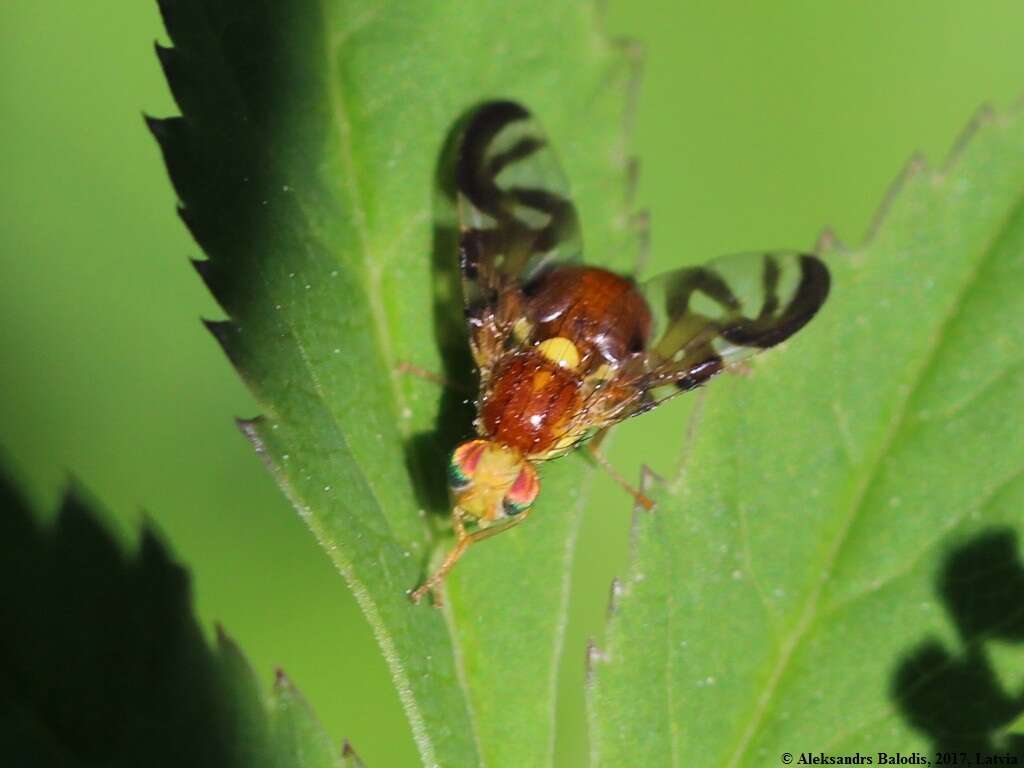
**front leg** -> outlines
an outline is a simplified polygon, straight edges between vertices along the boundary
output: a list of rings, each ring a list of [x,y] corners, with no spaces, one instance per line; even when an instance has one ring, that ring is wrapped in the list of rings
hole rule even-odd
[[[442,597],[438,587],[466,550],[473,542],[471,535],[466,531],[461,511],[456,507],[452,513],[452,522],[456,535],[456,544],[446,557],[441,566],[424,582],[408,595],[413,604],[418,604],[427,592],[432,592],[435,607],[442,607],[443,603]]]
[[[443,607],[443,600],[440,587],[446,576],[469,547],[473,544],[491,537],[513,528],[529,516],[530,508],[515,516],[495,525],[469,533],[466,529],[462,513],[457,507],[452,513],[453,525],[456,535],[456,544],[438,569],[420,586],[409,595],[410,599],[416,605],[428,591],[432,593],[434,607]]]

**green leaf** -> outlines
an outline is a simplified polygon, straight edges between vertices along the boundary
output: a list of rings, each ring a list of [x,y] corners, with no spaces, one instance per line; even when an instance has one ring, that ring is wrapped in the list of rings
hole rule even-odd
[[[627,267],[634,238],[623,195],[629,166],[620,135],[633,61],[604,38],[591,3],[543,0],[515,3],[309,1],[257,5],[244,0],[160,0],[173,48],[158,51],[183,117],[151,122],[182,204],[182,216],[208,257],[199,270],[230,318],[210,326],[266,411],[264,417],[244,424],[245,432],[353,590],[380,642],[425,765],[542,765],[552,761],[555,689],[574,538],[586,483],[582,461],[562,461],[543,476],[545,490],[530,523],[471,551],[455,571],[446,613],[409,604],[405,594],[424,577],[436,553],[449,545],[444,467],[455,441],[472,434],[471,413],[430,384],[395,374],[402,361],[470,383],[452,237],[433,208],[445,139],[458,119],[485,99],[508,98],[525,103],[543,122],[572,182],[591,261]]]
[[[1017,735],[1024,735],[1024,711],[1022,711],[1019,717],[1005,727],[1004,732]]]
[[[328,737],[303,696],[283,673],[279,671],[270,702],[270,740],[273,751],[269,759],[272,766],[301,766],[305,768],[317,768],[330,766],[334,768],[363,768],[363,764],[347,740],[340,751]]]
[[[964,749],[990,752],[1023,747],[997,736],[1024,708],[1019,688],[1024,677],[1024,572],[1017,544],[1024,526],[1024,333],[1024,121],[1019,111],[1002,118],[983,113],[942,169],[930,170],[916,160],[898,184],[864,245],[849,251],[827,237],[823,248],[834,278],[832,295],[819,318],[781,350],[759,357],[749,376],[716,381],[697,402],[678,475],[652,485],[659,507],[636,517],[631,573],[617,587],[607,639],[592,655],[590,710],[595,765],[778,765],[783,752],[842,755]]]
[[[269,698],[261,693],[250,666],[235,645],[218,629],[216,646],[210,649],[193,614],[187,574],[148,526],[143,527],[137,549],[130,553],[116,540],[78,492],[69,493],[52,525],[40,525],[20,495],[0,476],[0,627],[0,738],[5,764],[39,766],[192,766],[264,768],[340,768],[357,765],[325,733],[299,694],[281,672]]]

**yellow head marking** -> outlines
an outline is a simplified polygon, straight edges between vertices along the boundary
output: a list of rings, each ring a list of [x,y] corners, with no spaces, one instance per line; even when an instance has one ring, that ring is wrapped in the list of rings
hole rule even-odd
[[[557,365],[572,370],[577,369],[580,363],[580,355],[572,341],[564,337],[553,337],[542,342],[536,347],[539,352]]]

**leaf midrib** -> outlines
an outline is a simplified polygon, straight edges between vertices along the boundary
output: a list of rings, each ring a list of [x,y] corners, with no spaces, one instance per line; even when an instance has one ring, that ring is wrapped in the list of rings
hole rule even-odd
[[[393,372],[396,366],[390,336],[386,331],[389,325],[381,294],[379,269],[374,268],[365,218],[366,211],[355,163],[352,144],[352,128],[343,90],[337,76],[337,52],[340,44],[328,32],[329,15],[324,0],[320,0],[319,5],[325,34],[324,47],[327,89],[338,137],[341,160],[348,180],[344,186],[352,208],[354,226],[363,256],[364,277],[377,341],[376,347],[392,394],[393,417],[403,438],[409,438],[408,422],[400,417],[408,404]],[[444,616],[459,686],[478,760],[482,757],[477,719],[467,685],[463,659],[449,611]],[[407,680],[399,654],[385,654],[396,676],[401,676],[406,684],[397,689],[410,691],[406,708],[410,721],[420,720],[419,727],[411,721],[413,733],[427,764],[435,763],[433,744]],[[391,645],[390,635],[378,618],[375,630],[379,642],[384,636]],[[373,24],[376,15],[370,15],[357,28],[364,30]],[[415,461],[411,470],[420,477],[424,469]],[[425,526],[421,526],[428,543],[431,537]]]
[[[280,466],[271,466],[271,470],[293,505],[305,519],[336,569],[345,577],[369,622],[396,681],[396,688],[403,703],[414,737],[424,761],[430,764],[436,763],[436,752],[430,730],[421,711],[397,647],[380,614],[377,602],[367,587],[356,577],[353,564],[339,555],[340,549],[325,527],[316,520],[316,515],[304,515],[300,496]],[[342,161],[348,174],[348,182],[344,185],[354,212],[353,219],[362,250],[365,275],[369,277],[368,260],[369,240],[362,217],[365,209],[361,202],[350,144],[346,138],[350,133],[344,110],[337,97],[342,92],[332,63],[336,48],[327,33],[327,10],[322,0],[320,6],[325,31],[326,87],[336,122]],[[388,365],[390,345],[383,332],[386,327],[386,317],[380,302],[379,285],[369,278],[365,280],[378,341],[377,350],[384,370],[391,371],[394,367]],[[303,361],[307,375],[324,405],[328,402],[310,364],[308,354],[295,327],[286,317],[284,323]],[[349,456],[366,484],[377,510],[390,530],[377,490],[354,452],[349,449]],[[393,376],[388,376],[393,416],[401,434],[405,434],[406,426],[400,417],[402,396]],[[219,37],[212,33],[213,27],[209,17],[204,18],[224,64],[221,71],[234,73],[224,59]],[[348,445],[344,430],[331,409],[323,409],[333,428]],[[463,699],[474,733],[474,743],[478,744],[475,722],[467,693],[463,684]],[[307,213],[301,189],[295,189],[297,208],[310,225],[311,221]],[[240,105],[249,111],[241,89],[235,81],[234,89]],[[262,407],[272,415],[275,410],[272,403],[259,397]],[[270,290],[266,275],[260,273],[265,289]],[[359,28],[364,28],[373,22],[371,17]],[[258,124],[249,120],[250,130]]]
[[[850,532],[864,507],[864,501],[894,443],[907,422],[909,406],[933,365],[949,327],[959,316],[966,298],[976,286],[980,273],[1024,205],[1024,193],[1018,193],[1017,197],[986,242],[984,249],[974,262],[961,290],[954,299],[945,318],[939,322],[931,343],[912,378],[912,383],[901,400],[891,429],[885,434],[854,495],[852,504],[833,546],[826,556],[820,577],[810,594],[793,631],[783,643],[772,669],[768,682],[725,768],[734,768],[740,764],[766,715],[773,697],[794,653],[815,622],[820,598]]]
[[[389,328],[380,293],[379,272],[374,269],[370,239],[366,224],[366,209],[354,158],[352,142],[353,133],[344,91],[337,77],[338,46],[329,34],[328,25],[329,14],[324,0],[319,0],[323,28],[327,94],[337,133],[341,160],[347,181],[342,186],[349,198],[352,214],[351,220],[358,239],[363,259],[364,274],[377,343],[376,348],[387,375],[388,385],[392,394],[391,402],[394,409],[393,415],[403,437],[408,437],[408,427],[400,415],[406,402],[394,375],[394,355],[391,345],[390,334],[385,331]],[[360,30],[371,26],[373,22],[372,18],[364,23]]]

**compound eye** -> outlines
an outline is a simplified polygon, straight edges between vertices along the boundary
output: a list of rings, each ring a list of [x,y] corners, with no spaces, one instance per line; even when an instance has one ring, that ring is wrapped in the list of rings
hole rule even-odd
[[[473,440],[458,446],[452,455],[448,468],[448,480],[450,488],[454,491],[459,491],[468,487],[471,483],[481,457],[486,447],[486,442],[481,440]]]
[[[504,498],[502,503],[504,512],[508,516],[515,516],[527,510],[534,502],[539,492],[540,487],[537,473],[531,465],[525,464]]]
[[[530,507],[530,504],[518,503],[511,501],[507,497],[503,500],[502,505],[504,514],[509,517],[513,517],[523,512]]]

